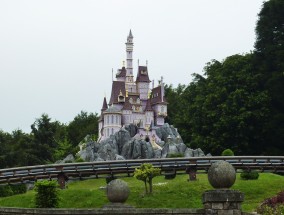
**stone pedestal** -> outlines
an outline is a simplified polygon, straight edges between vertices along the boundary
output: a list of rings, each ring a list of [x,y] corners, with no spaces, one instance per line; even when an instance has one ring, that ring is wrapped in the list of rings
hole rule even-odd
[[[227,189],[221,190],[213,190],[207,191],[203,193],[202,200],[204,207],[205,211],[205,215],[240,215],[242,214],[241,209],[241,203],[243,202],[244,198],[244,194],[239,191],[233,190],[225,190]]]

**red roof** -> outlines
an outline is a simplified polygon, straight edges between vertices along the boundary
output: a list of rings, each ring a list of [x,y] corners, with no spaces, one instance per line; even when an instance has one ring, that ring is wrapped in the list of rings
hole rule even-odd
[[[126,100],[122,109],[123,110],[132,110],[132,106],[129,101],[129,98],[126,98]]]
[[[139,66],[138,69],[138,73],[137,75],[136,82],[147,82],[147,83],[151,82],[148,75],[148,71],[146,66]]]
[[[151,106],[151,99],[148,99],[147,102],[146,106],[145,111],[153,111],[152,107]]]
[[[122,94],[125,98],[125,82],[119,81],[113,81],[112,87],[112,91],[109,104],[118,103],[118,97],[121,91],[122,93]]]
[[[155,104],[159,103],[160,104],[167,104],[165,97],[164,95],[163,100],[162,102],[162,97],[161,86],[159,86],[157,87],[152,89],[151,99],[151,103],[152,105]]]
[[[121,68],[123,69],[119,69],[117,75],[116,73],[116,78],[121,77],[126,77],[126,68],[124,67]]]

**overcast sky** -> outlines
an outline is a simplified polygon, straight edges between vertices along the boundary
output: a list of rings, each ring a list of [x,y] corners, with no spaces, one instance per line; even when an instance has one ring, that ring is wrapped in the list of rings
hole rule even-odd
[[[134,70],[135,76],[137,71],[137,58],[142,66],[148,59],[148,68],[150,79],[159,79],[163,75],[165,83],[174,85],[191,83],[193,73],[201,73],[206,63],[213,59],[221,60],[233,54],[250,52],[253,48],[255,37],[254,29],[263,0],[100,0],[48,0],[44,1],[36,0],[0,0],[0,120],[0,129],[9,132],[19,128],[26,132],[30,132],[30,125],[45,112],[54,120],[68,123],[82,110],[90,112],[100,112],[104,94],[109,98],[111,90],[112,68],[116,71],[121,66],[125,56],[125,46],[126,38],[131,27],[134,38]]]

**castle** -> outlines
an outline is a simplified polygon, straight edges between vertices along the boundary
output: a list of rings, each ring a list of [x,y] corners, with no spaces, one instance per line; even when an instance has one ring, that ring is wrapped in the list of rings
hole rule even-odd
[[[151,140],[152,144],[159,140],[154,130],[164,124],[164,120],[167,115],[167,103],[165,97],[163,78],[162,77],[158,86],[154,87],[154,80],[152,83],[152,89],[150,89],[150,82],[147,65],[143,66],[138,65],[136,80],[134,80],[133,69],[133,60],[132,56],[133,52],[133,36],[130,29],[126,44],[126,68],[123,64],[123,67],[117,71],[116,78],[112,83],[112,89],[109,103],[107,103],[106,97],[104,97],[99,124],[99,137],[98,142],[102,141],[121,129],[121,128],[130,124],[134,124],[138,126],[138,132],[137,137],[142,138],[148,136]]]

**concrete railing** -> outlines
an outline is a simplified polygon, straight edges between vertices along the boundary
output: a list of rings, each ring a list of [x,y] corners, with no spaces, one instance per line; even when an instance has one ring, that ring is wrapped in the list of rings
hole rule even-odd
[[[130,160],[110,161],[94,162],[72,163],[47,165],[31,166],[14,168],[2,169],[0,171],[0,184],[15,183],[26,183],[40,179],[58,179],[61,187],[65,187],[65,182],[68,178],[73,179],[80,178],[78,179],[99,178],[106,177],[110,175],[120,177],[132,177],[135,169],[143,163],[151,163],[156,167],[160,168],[162,174],[174,173],[175,174],[189,174],[190,179],[194,180],[196,176],[196,172],[201,173],[206,173],[211,164],[221,160],[225,160],[234,166],[236,170],[257,170],[263,172],[284,172],[284,156],[213,156],[211,157],[202,157],[180,158],[148,159]]]

